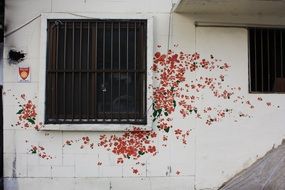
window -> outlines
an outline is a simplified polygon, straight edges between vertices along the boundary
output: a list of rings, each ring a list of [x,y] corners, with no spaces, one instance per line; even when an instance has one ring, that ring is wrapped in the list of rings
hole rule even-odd
[[[254,28],[249,28],[249,59],[250,65],[249,69],[250,79],[250,92],[266,93],[285,92],[285,29]]]
[[[147,20],[141,19],[122,20],[114,19],[102,20],[86,19],[82,20],[60,19],[49,19],[47,22],[47,52],[46,81],[45,106],[45,124],[62,124],[89,123],[146,124],[147,120],[146,105],[147,107],[147,95],[146,91],[147,85]]]

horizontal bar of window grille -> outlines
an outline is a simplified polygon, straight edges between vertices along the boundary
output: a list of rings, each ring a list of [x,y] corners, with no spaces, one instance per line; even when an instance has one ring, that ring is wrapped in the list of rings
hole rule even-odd
[[[49,119],[50,120],[46,121],[46,124],[83,124],[81,123],[88,124],[92,124],[96,123],[101,124],[128,124],[139,125],[143,125],[147,124],[146,119],[105,119],[105,121],[102,119],[80,119],[82,120],[76,119],[59,119],[55,120]]]
[[[243,28],[265,28],[263,29],[272,28],[277,28],[284,29],[285,27],[285,25],[276,25],[264,24],[260,24],[242,23],[235,23],[217,22],[211,22],[197,21],[193,24],[197,27],[226,27]]]
[[[122,72],[120,73],[135,72],[146,72],[146,70],[120,70],[115,69],[113,70],[109,69],[111,70],[108,69],[104,70],[85,70],[87,69],[77,70],[67,69],[65,70],[49,70],[47,71],[52,73],[59,72],[87,72],[94,73],[96,72],[101,73],[99,72],[104,73],[102,72],[113,73],[111,72],[115,73],[119,73]]]

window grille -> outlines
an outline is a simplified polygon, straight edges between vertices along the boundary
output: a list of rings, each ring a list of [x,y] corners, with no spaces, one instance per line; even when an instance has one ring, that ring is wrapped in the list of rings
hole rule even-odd
[[[285,65],[284,61],[285,49],[285,29],[261,28],[249,28],[249,59],[250,67],[249,65],[250,83],[250,92],[265,93],[285,92]]]
[[[61,123],[65,124],[70,123],[109,123],[132,124],[146,124],[146,51],[147,46],[146,42],[147,24],[147,20],[92,20],[94,19],[78,20],[48,20],[48,31],[46,83],[45,123]]]

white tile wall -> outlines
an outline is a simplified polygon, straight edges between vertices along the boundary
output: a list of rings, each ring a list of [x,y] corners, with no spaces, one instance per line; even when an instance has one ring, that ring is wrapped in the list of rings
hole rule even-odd
[[[157,142],[158,155],[153,156],[144,155],[139,162],[147,165],[137,165],[135,160],[127,160],[121,165],[116,164],[117,156],[96,145],[91,149],[87,146],[81,150],[81,141],[68,146],[62,147],[66,140],[80,140],[84,136],[89,136],[92,140],[97,139],[102,132],[38,132],[34,130],[26,130],[10,126],[17,122],[17,100],[23,92],[28,99],[32,99],[36,103],[43,100],[34,99],[38,94],[38,89],[43,85],[38,83],[40,58],[40,19],[37,19],[30,24],[5,39],[4,52],[4,91],[8,91],[4,97],[4,161],[5,190],[32,190],[41,188],[43,190],[60,190],[64,189],[77,190],[111,190],[129,189],[146,190],[190,190],[196,188],[214,188],[251,163],[256,160],[256,155],[261,156],[274,145],[278,145],[285,136],[284,125],[284,95],[267,95],[263,97],[281,106],[279,110],[269,110],[261,106],[254,112],[256,116],[252,121],[244,120],[237,125],[228,121],[211,128],[201,126],[202,122],[197,122],[193,118],[182,120],[179,114],[175,114],[174,127],[192,129],[187,146],[177,142],[173,136],[169,135],[169,140],[166,148],[160,146],[165,142]],[[22,1],[10,0],[6,2],[6,17],[7,32],[15,29],[41,13],[46,12],[65,12],[79,14],[103,13],[107,15],[112,14],[143,14],[154,17],[154,50],[166,53],[168,45],[170,49],[187,53],[198,51],[206,56],[212,54],[233,64],[233,69],[227,77],[231,77],[228,83],[235,85],[238,78],[244,89],[243,93],[247,96],[247,60],[246,31],[242,29],[213,29],[195,28],[193,22],[199,20],[230,20],[231,17],[200,15],[171,14],[170,31],[169,29],[170,10],[174,1],[168,0],[76,0],[40,1],[30,0]],[[11,47],[26,52],[28,57],[18,65],[30,65],[32,82],[23,84],[17,83],[17,66],[9,65],[7,61],[7,53]],[[52,160],[44,160],[33,154],[28,153],[31,144],[45,146],[46,152],[54,157]],[[284,23],[284,19],[263,18],[249,18],[251,22],[263,22]],[[201,106],[216,101],[210,97],[205,100]],[[140,175],[133,174],[132,167],[139,170]],[[203,73],[192,73],[187,80]],[[178,48],[173,48],[173,44],[178,44]],[[181,171],[178,176],[175,171]],[[102,162],[101,167],[96,164]],[[236,16],[234,20],[240,20]],[[163,46],[159,49],[157,45]],[[256,99],[253,94],[251,98]],[[13,176],[18,178],[7,178]],[[273,118],[275,122],[270,122]]]
[[[50,166],[33,165],[32,165],[29,165],[28,170],[28,175],[26,176],[31,177],[52,177],[52,167]]]

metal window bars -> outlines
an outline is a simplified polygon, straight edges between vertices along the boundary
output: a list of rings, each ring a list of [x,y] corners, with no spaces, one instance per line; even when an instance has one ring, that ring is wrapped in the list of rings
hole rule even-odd
[[[95,20],[91,19],[79,20],[61,19],[63,20],[48,20],[47,68],[46,75],[46,88],[45,123],[55,124],[56,123],[111,123],[134,124],[146,124],[146,82],[147,78],[146,74],[146,34],[147,20]]]
[[[285,92],[285,66],[284,59],[285,51],[284,47],[285,43],[285,29],[273,28],[249,28],[249,65],[250,82],[249,84],[250,88],[250,92],[259,93],[274,93]]]

